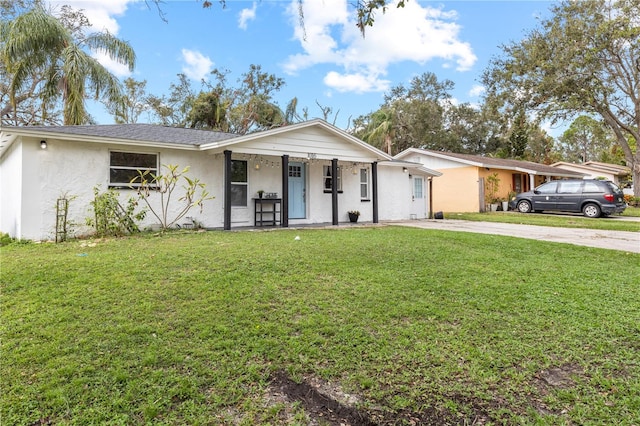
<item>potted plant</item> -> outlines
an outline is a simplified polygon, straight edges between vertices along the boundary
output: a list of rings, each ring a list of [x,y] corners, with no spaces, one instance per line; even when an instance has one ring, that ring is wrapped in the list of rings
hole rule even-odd
[[[258,196],[261,200],[263,197],[263,195],[265,191],[263,190],[258,190],[257,193]]]
[[[355,210],[350,210],[352,211],[348,211],[350,222],[356,223],[358,220],[360,213],[359,211]]]
[[[485,201],[490,207],[490,211],[497,211],[498,204],[500,200],[497,196],[497,193],[499,189],[500,179],[498,173],[494,173],[486,177],[485,182]]]

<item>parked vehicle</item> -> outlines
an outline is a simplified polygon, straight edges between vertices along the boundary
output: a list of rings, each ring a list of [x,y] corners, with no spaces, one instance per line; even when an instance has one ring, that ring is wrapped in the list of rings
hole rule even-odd
[[[523,213],[548,211],[581,212],[588,217],[596,218],[601,216],[622,213],[627,205],[624,200],[623,192],[617,185],[610,181],[589,179],[567,179],[547,182],[530,191],[518,194],[510,203],[511,208]]]

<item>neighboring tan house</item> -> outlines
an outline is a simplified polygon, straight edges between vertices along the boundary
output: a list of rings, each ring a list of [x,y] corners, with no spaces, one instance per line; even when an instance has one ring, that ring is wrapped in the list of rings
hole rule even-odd
[[[145,124],[5,127],[0,128],[0,231],[15,238],[38,240],[53,239],[56,235],[57,200],[62,197],[69,200],[67,221],[75,223],[76,235],[89,234],[93,230],[84,224],[93,214],[91,203],[94,199],[94,188],[116,188],[122,201],[137,194],[130,186],[130,180],[140,169],[162,174],[164,165],[190,166],[188,177],[199,179],[214,198],[205,202],[202,212],[195,207],[188,215],[207,228],[229,229],[269,224],[284,227],[307,224],[327,223],[336,225],[348,220],[348,210],[359,210],[360,220],[367,222],[427,217],[430,207],[427,181],[441,174],[414,163],[400,161],[322,120],[306,122],[242,136],[225,133]],[[257,201],[259,189],[272,194],[266,201]],[[142,226],[154,225],[153,215],[148,214]],[[152,194],[153,202],[158,207],[158,194]],[[264,209],[278,213],[257,214]],[[176,203],[171,214],[175,213],[181,203]]]
[[[591,161],[579,164],[563,162],[558,162],[550,165],[550,166],[585,174],[585,178],[594,179],[605,179],[613,182],[619,185],[626,180],[631,180],[630,177],[631,172],[630,168],[625,166]]]
[[[506,202],[510,193],[518,193],[527,191],[550,179],[565,178],[582,178],[584,174],[532,162],[428,150],[414,148],[410,148],[394,156],[395,159],[419,163],[428,168],[443,174],[432,182],[433,209],[437,211],[450,212],[482,212],[487,210],[487,200],[485,196],[485,183],[490,176],[496,174],[499,181],[498,189],[495,196]]]

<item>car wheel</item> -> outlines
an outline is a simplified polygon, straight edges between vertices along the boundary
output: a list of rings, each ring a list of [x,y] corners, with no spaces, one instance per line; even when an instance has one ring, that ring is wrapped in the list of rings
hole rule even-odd
[[[525,200],[522,200],[517,203],[517,210],[522,213],[528,213],[532,211],[531,204],[530,202]]]
[[[595,218],[600,217],[601,213],[601,210],[599,206],[595,204],[591,203],[587,204],[583,207],[583,213],[586,217]]]

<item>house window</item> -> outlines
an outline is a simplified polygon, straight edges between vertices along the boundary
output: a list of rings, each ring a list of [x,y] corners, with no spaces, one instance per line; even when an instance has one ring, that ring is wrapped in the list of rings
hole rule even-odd
[[[423,199],[424,197],[423,177],[416,177],[413,179],[414,185],[414,199]]]
[[[369,174],[367,168],[362,168],[364,169],[360,169],[360,194],[361,200],[368,200],[369,198]]]
[[[289,177],[299,178],[302,177],[302,166],[294,165],[289,165]]]
[[[247,161],[237,160],[232,160],[231,165],[231,205],[235,207],[247,207],[248,184]]]
[[[331,175],[332,171],[332,167],[329,165],[323,166],[323,171],[324,191],[332,191],[332,182],[333,178]],[[342,168],[338,166],[337,173],[337,190],[342,192]]]
[[[133,179],[139,176],[141,172],[147,171],[154,175],[158,174],[158,154],[110,151],[110,164],[109,187],[124,187],[128,188],[132,186],[139,186],[139,183],[135,184],[130,183]]]

